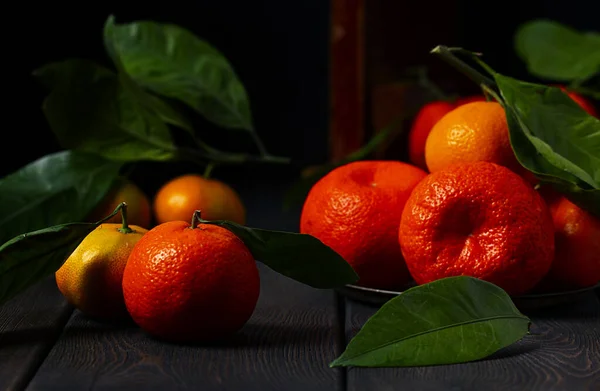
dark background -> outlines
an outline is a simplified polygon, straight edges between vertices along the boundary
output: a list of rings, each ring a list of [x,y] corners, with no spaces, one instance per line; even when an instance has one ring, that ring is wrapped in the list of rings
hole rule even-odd
[[[264,177],[296,174],[298,169],[308,164],[321,163],[327,159],[329,2],[322,0],[283,1],[279,0],[199,0],[187,2],[136,3],[132,2],[82,2],[59,6],[47,3],[38,6],[23,2],[15,6],[16,11],[4,11],[3,65],[4,87],[2,159],[0,175],[5,175],[46,154],[60,149],[46,123],[41,110],[41,104],[46,92],[30,75],[34,69],[48,62],[73,57],[84,57],[107,63],[101,39],[102,26],[109,14],[114,14],[118,23],[146,19],[178,24],[189,29],[210,42],[224,53],[233,65],[249,93],[256,127],[269,150],[274,154],[292,157],[294,164],[287,168],[245,166],[233,169],[247,179],[255,175]],[[406,60],[407,65],[420,64],[438,66],[439,61],[427,52],[438,43],[485,52],[486,60],[499,71],[520,78],[531,79],[513,50],[512,36],[518,24],[536,17],[550,18],[582,30],[599,30],[599,6],[590,0],[548,1],[506,1],[493,3],[470,0],[439,2],[402,2],[402,11],[397,13],[395,44]],[[149,165],[139,176],[152,172],[157,183],[167,177],[192,168],[181,164]],[[382,5],[386,0],[369,0]]]

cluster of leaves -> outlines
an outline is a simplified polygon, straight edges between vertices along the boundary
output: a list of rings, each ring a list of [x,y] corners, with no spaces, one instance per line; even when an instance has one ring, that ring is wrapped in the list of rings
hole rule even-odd
[[[174,25],[143,21],[117,25],[111,15],[105,24],[103,32],[105,50],[113,63],[115,71],[88,60],[72,59],[46,65],[33,73],[51,90],[42,107],[49,124],[63,148],[96,154],[113,161],[126,162],[143,160],[158,161],[185,159],[201,162],[240,163],[250,160],[272,162],[284,162],[288,160],[270,155],[255,132],[247,92],[226,58],[219,51],[184,28]],[[255,141],[260,156],[251,156],[221,151],[204,143],[183,113],[182,108],[189,109],[221,128],[237,130],[248,133]],[[191,151],[175,144],[172,136],[173,128],[181,129],[191,135],[197,146]]]

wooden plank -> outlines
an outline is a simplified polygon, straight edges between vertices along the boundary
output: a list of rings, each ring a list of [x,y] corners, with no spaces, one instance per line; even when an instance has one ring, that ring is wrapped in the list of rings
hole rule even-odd
[[[332,291],[314,289],[279,275],[261,265],[261,293],[255,313],[248,323],[230,343],[211,346],[174,345],[156,341],[133,325],[121,326],[106,325],[89,319],[76,310],[61,336],[27,389],[32,391],[52,389],[71,390],[176,390],[184,389],[205,390],[278,390],[319,391],[342,390],[343,370],[331,369],[327,366],[341,351],[342,323],[337,314],[336,296]],[[248,225],[263,228],[297,230],[296,214],[286,216],[281,213],[281,187],[254,184],[261,189],[261,193],[254,191],[242,195],[248,208]]]
[[[533,323],[530,336],[487,359],[476,362],[455,365],[405,368],[349,368],[347,378],[349,391],[367,390],[371,389],[385,391],[418,389],[426,391],[443,390],[522,390],[531,391],[542,390],[565,391],[576,390],[580,391],[600,389],[600,303],[597,297],[591,293],[588,298],[576,304],[537,313],[529,313]],[[348,300],[346,307],[346,330],[347,340],[356,333],[368,318],[375,312],[376,308]]]
[[[68,320],[72,310],[58,290],[54,278],[51,277],[29,288],[10,300],[0,307],[0,390],[9,391],[23,389],[32,377],[57,339],[63,327]]]

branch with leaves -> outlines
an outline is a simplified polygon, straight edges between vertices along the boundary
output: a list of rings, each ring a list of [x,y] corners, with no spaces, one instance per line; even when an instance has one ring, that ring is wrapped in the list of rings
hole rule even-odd
[[[43,105],[43,111],[52,130],[63,148],[99,155],[107,159],[120,162],[185,160],[204,165],[211,163],[236,164],[251,162],[264,163],[287,163],[290,159],[270,155],[254,128],[247,92],[229,62],[219,51],[184,28],[174,25],[143,21],[118,25],[111,15],[104,26],[104,46],[116,69],[111,70],[94,62],[77,58],[49,64],[37,69],[33,74],[51,90]],[[181,105],[221,128],[246,133],[253,141],[259,154],[236,153],[223,151],[207,144],[182,111]],[[174,128],[187,132],[196,145],[192,148],[174,144],[172,132]]]

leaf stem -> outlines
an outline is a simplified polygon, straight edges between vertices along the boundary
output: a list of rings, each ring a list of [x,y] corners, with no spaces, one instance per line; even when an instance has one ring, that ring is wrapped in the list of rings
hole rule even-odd
[[[260,155],[264,157],[269,156],[271,155],[268,153],[264,144],[258,135],[253,129],[250,133],[256,146],[259,151]]]
[[[209,179],[212,172],[215,167],[215,162],[209,162],[206,166],[203,176],[205,179]]]
[[[127,234],[133,232],[133,230],[128,226],[127,217],[127,204],[124,202],[120,203],[121,207],[122,225],[118,230],[119,232]]]
[[[190,161],[200,165],[204,165],[210,162],[225,164],[261,163],[286,164],[290,162],[289,158],[268,155],[264,156],[258,156],[246,154],[224,152],[216,150],[214,151],[201,151],[197,149],[181,147],[177,147],[177,155],[180,159]]]
[[[470,66],[456,56],[453,52],[466,52],[465,50],[456,48],[450,48],[440,45],[431,50],[431,53],[439,55],[442,59],[459,71],[464,74],[479,85],[485,85],[490,88],[495,87],[495,82]],[[478,54],[468,53],[472,55],[476,55]]]
[[[127,204],[125,202],[121,202],[114,210],[111,214],[96,222],[98,225],[103,223],[111,218],[117,214],[123,207],[123,206]]]
[[[192,216],[190,228],[193,229],[197,228],[201,221],[201,210],[195,210]]]

